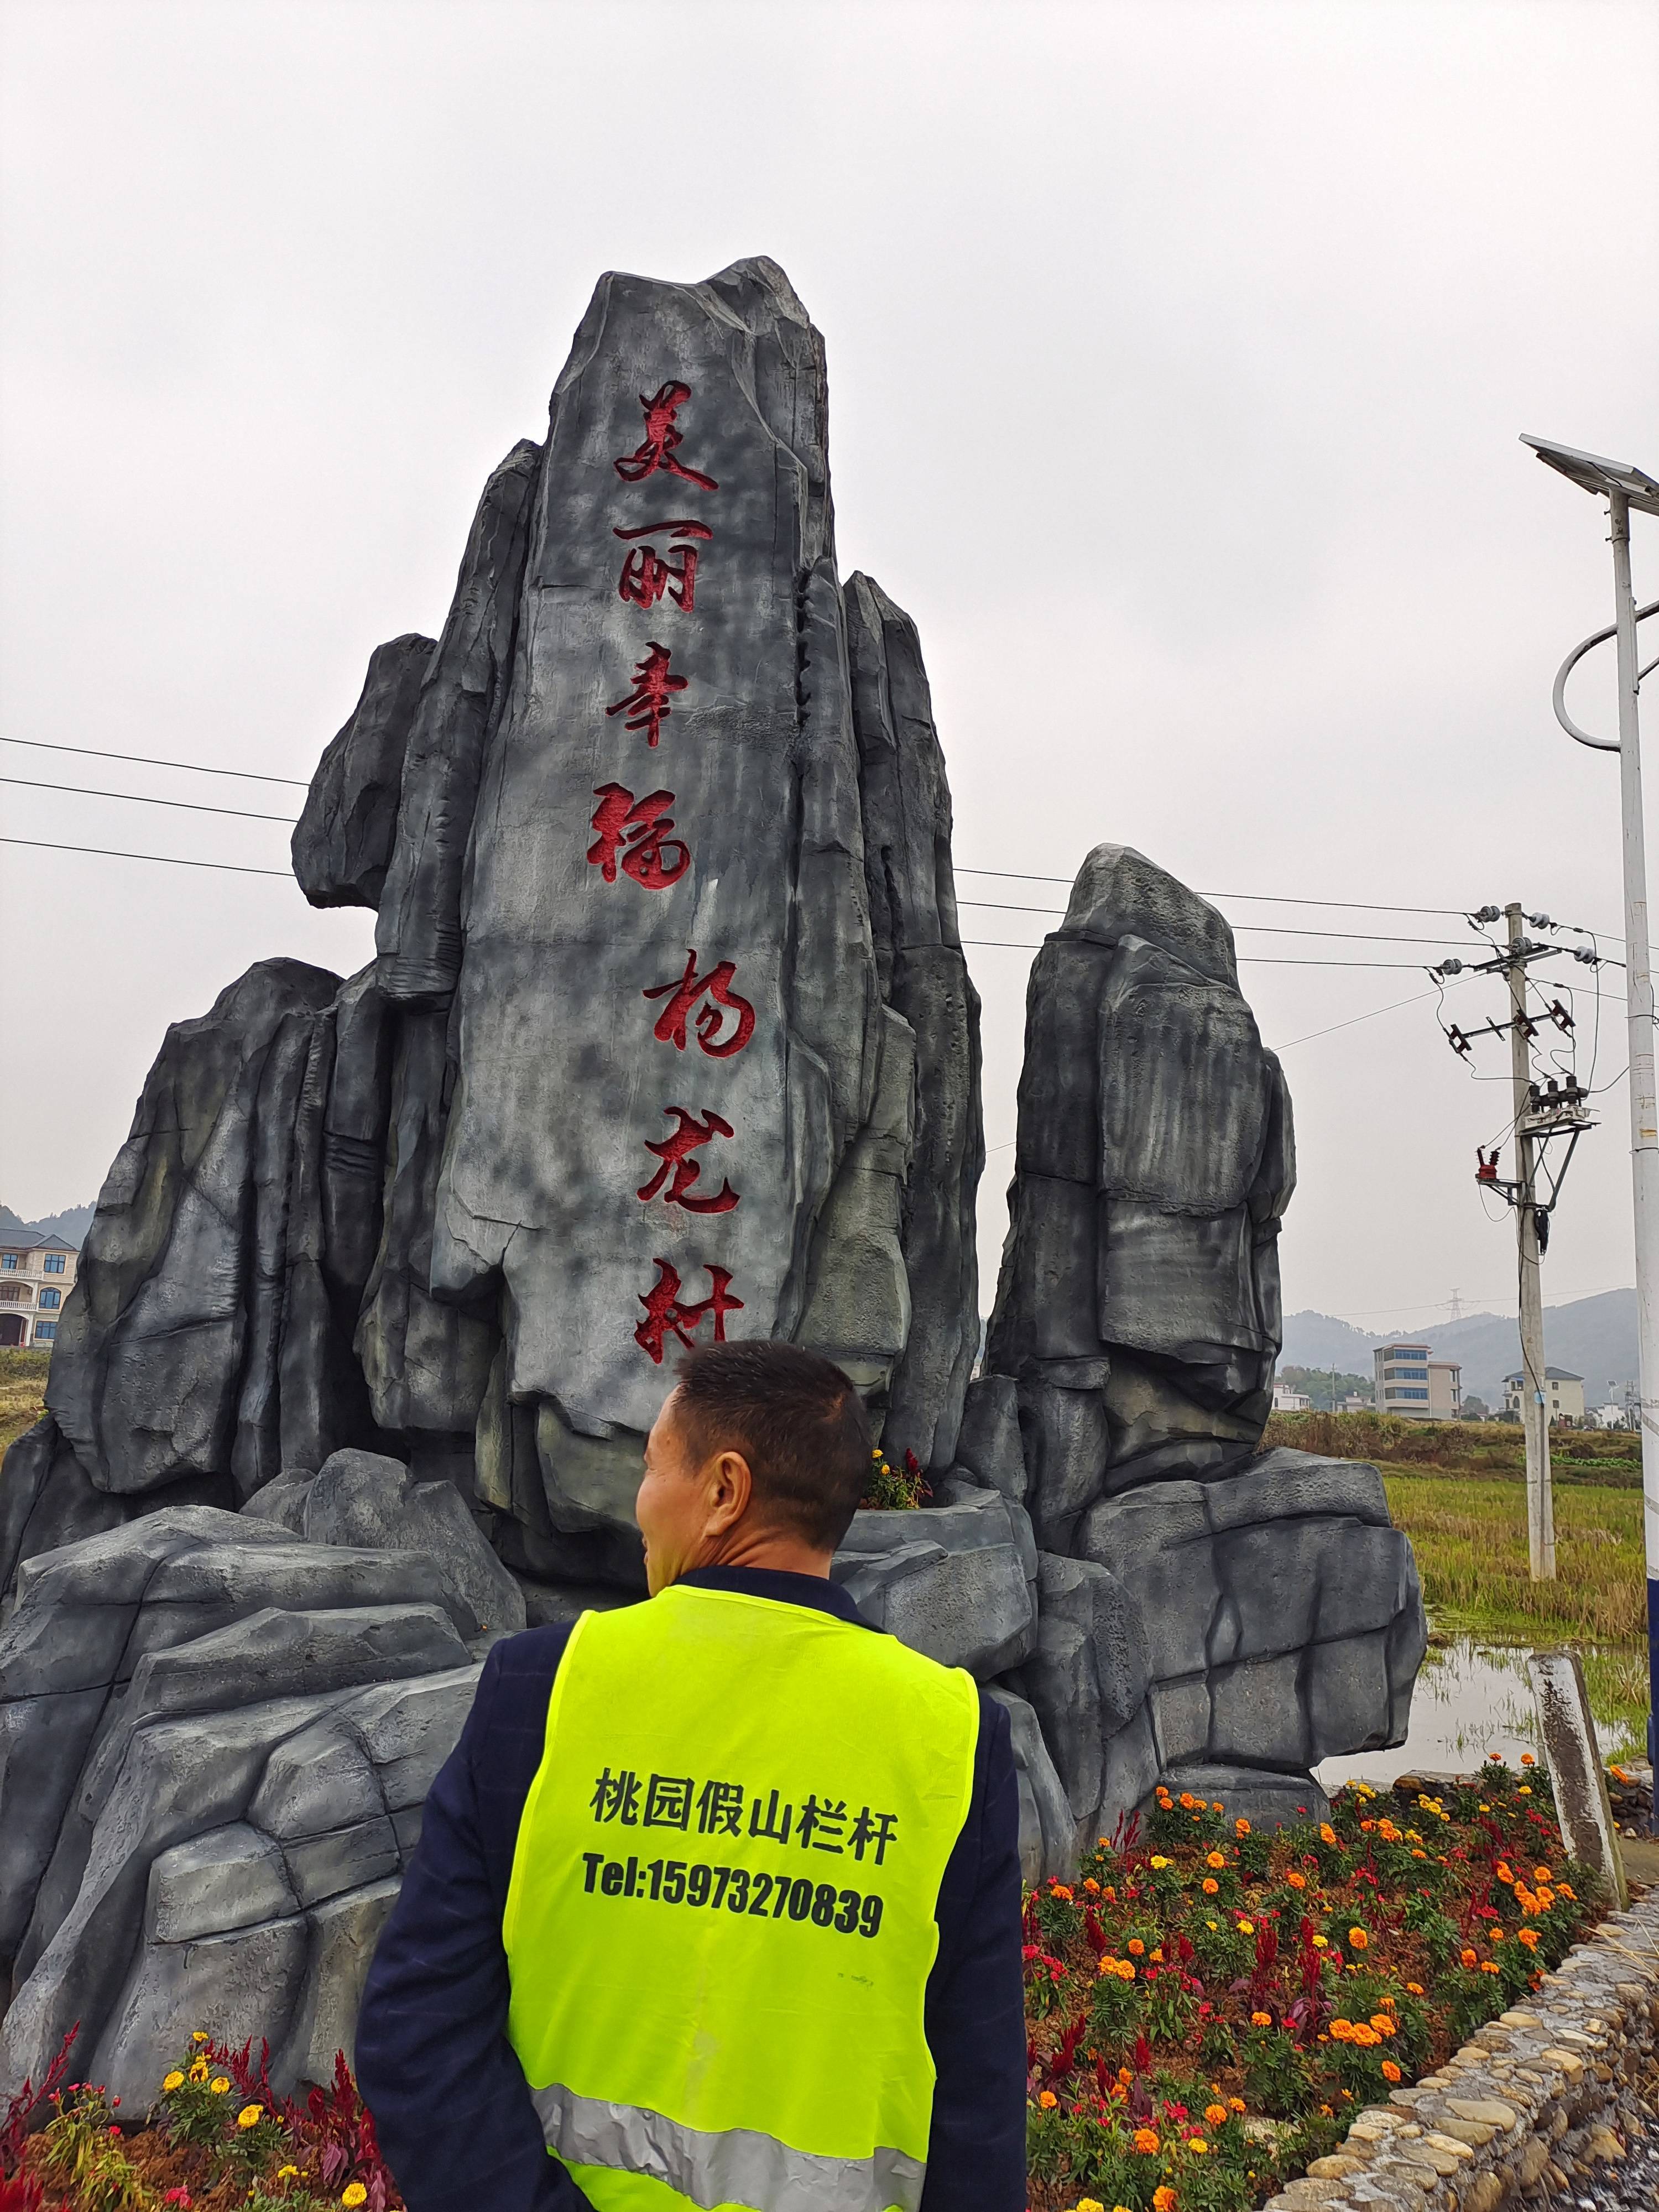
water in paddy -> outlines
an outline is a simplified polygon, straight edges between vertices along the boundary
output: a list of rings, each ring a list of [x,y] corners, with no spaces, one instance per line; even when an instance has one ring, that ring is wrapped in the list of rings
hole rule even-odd
[[[1314,1771],[1328,1790],[1352,1778],[1383,1786],[1401,1772],[1468,1772],[1493,1750],[1515,1765],[1523,1751],[1540,1754],[1525,1646],[1506,1646],[1463,1634],[1435,1640],[1415,1683],[1407,1741],[1397,1749],[1332,1757]],[[1612,1757],[1632,1744],[1629,1723],[1596,1711],[1595,1718],[1604,1753]],[[1599,1671],[1591,1668],[1589,1677],[1594,1710]]]

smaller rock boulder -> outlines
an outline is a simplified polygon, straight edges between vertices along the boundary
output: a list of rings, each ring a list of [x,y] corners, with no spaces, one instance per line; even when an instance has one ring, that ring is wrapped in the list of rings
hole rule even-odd
[[[492,1551],[457,1488],[447,1481],[418,1482],[403,1462],[380,1455],[348,1449],[331,1455],[305,1492],[303,1532],[307,1541],[428,1553],[485,1628],[523,1629],[526,1619],[524,1598],[516,1581]]]

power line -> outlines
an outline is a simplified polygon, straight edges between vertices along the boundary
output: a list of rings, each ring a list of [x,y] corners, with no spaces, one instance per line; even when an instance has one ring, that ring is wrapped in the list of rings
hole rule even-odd
[[[183,763],[105,750],[6,736],[0,738],[0,742],[37,749],[52,750],[103,758],[113,758],[138,764],[155,765],[191,772],[288,785],[299,788],[309,789],[308,781],[187,763]]]
[[[1288,964],[1340,968],[1386,969],[1400,972],[1422,972],[1419,963],[1407,962],[1334,960],[1285,956],[1245,955],[1237,956],[1241,964]],[[1045,950],[1043,945],[1013,941],[962,939],[962,945],[979,949],[1015,949],[1034,953]]]
[[[1382,933],[1358,933],[1281,925],[1258,925],[1234,924],[1235,933],[1286,934],[1334,939],[1359,942],[1382,942],[1443,946],[1446,938],[1431,939],[1412,936],[1398,936]],[[1064,914],[1065,909],[1046,908],[975,900],[960,900],[957,906],[988,910],[1044,915]]]
[[[36,780],[0,775],[0,784],[62,792],[79,795],[100,796],[128,802],[162,805],[167,807],[247,819],[274,822],[293,828],[295,818],[192,802],[66,785]]]
[[[281,878],[292,884],[295,880],[290,871],[264,869],[243,866],[134,853],[119,849],[90,848],[80,845],[0,836],[0,843],[43,849],[58,850],[233,872],[241,872]]]
[[[1195,895],[1206,898],[1222,899],[1230,898],[1244,902],[1278,903],[1339,908],[1353,910],[1417,914],[1465,919],[1468,909],[1411,906],[1385,903],[1302,898],[1292,895],[1237,893],[1224,891],[1200,892]],[[957,864],[954,868],[957,874],[993,877],[1008,880],[1053,883],[1072,886],[1075,878],[1045,875],[1033,872],[972,868]]]

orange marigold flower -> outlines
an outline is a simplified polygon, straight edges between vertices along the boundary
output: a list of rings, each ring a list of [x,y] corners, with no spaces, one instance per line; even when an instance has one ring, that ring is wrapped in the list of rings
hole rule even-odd
[[[1224,1869],[1227,1863],[1224,1853],[1218,1850],[1212,1850],[1206,1856],[1205,1863],[1214,1869]]]
[[[1236,2114],[1243,2114],[1247,2109],[1244,2099],[1235,2094],[1227,2100],[1230,2111]]]
[[[1464,1947],[1460,1953],[1460,1963],[1466,1969],[1472,1969],[1477,1965],[1477,1954],[1472,1948]]]
[[[1351,2039],[1358,2045],[1367,2048],[1375,2047],[1382,2039],[1366,2023],[1358,2023],[1352,2028]]]
[[[1097,1881],[1092,1878],[1085,1878],[1082,1886],[1086,1892],[1092,1895],[1099,1895],[1100,1886]]]
[[[1524,1927],[1517,1932],[1516,1940],[1529,1950],[1534,1949],[1540,1940],[1538,1931],[1529,1927]]]
[[[1408,1982],[1405,1984],[1407,1993],[1419,1996],[1425,1994],[1424,1986],[1414,1982]]]
[[[1225,2123],[1228,2109],[1223,2104],[1212,2103],[1205,2107],[1204,2118],[1212,2127],[1218,2127]]]
[[[1307,1886],[1307,1877],[1297,1870],[1291,1870],[1286,1873],[1285,1879],[1287,1885],[1297,1890],[1304,1890]]]
[[[1512,1871],[1505,1862],[1500,1861],[1495,1869],[1497,1878],[1506,1884],[1511,1884],[1516,1881]]]
[[[1177,2202],[1176,2191],[1167,2184],[1158,2187],[1153,2193],[1152,2202],[1153,2212],[1175,2212]]]
[[[1037,2101],[1041,2108],[1046,2110],[1054,2109],[1058,2104],[1058,2099],[1054,2092],[1045,2089],[1040,2093]]]
[[[1352,2039],[1353,2033],[1352,2023],[1343,2015],[1337,2015],[1330,2021],[1328,2032],[1333,2040],[1346,2041]]]
[[[1538,1866],[1534,1870],[1534,1881],[1540,1885],[1547,1885],[1552,1879],[1550,1869],[1546,1866]]]
[[[1520,1764],[1524,1767],[1531,1766],[1536,1764],[1535,1756],[1528,1752],[1521,1753]]]
[[[1069,1902],[1073,1900],[1073,1892],[1070,1887],[1054,1880],[1050,1886],[1050,1894]]]
[[[1497,1976],[1501,1970],[1495,1962],[1488,1960],[1481,1962],[1480,1972],[1490,1976]]]
[[[1267,2012],[1260,2009],[1251,2012],[1250,2021],[1253,2026],[1264,2027],[1272,2026],[1271,2015]]]
[[[1234,1824],[1236,1835],[1242,1838],[1251,1832],[1250,1825],[1248,1820],[1241,1816],[1236,1819]]]
[[[1218,1814],[1224,1812],[1224,1805],[1219,1801],[1212,1801],[1210,1807],[1211,1810]]]
[[[1218,1883],[1213,1877],[1206,1876],[1201,1885],[1203,1894],[1212,1896],[1218,1893]]]
[[[1161,1945],[1154,1948],[1150,1955],[1150,1962],[1154,1963],[1163,1963],[1164,1955]]]
[[[1133,2146],[1137,2153],[1150,2155],[1157,2154],[1160,2148],[1160,2140],[1156,2131],[1149,2127],[1142,2127],[1136,2130],[1133,2137]]]
[[[1370,2025],[1379,2035],[1385,2038],[1393,2035],[1396,2031],[1395,2021],[1385,2014],[1378,2013],[1370,2017]]]
[[[1146,1947],[1142,1940],[1137,1937],[1129,1939],[1126,1948],[1133,1956],[1138,1957],[1144,1954]]]
[[[1395,2062],[1385,2058],[1382,2063],[1381,2069],[1385,2079],[1393,2083],[1398,2083],[1402,2078],[1401,2068]]]
[[[1560,1881],[1556,1884],[1557,1893],[1576,1902],[1576,1892],[1565,1881]]]
[[[1367,1932],[1362,1927],[1353,1926],[1348,1930],[1348,1941],[1352,1948],[1356,1950],[1364,1950],[1368,1947],[1369,1938]]]
[[[1195,1801],[1191,1792],[1184,1791],[1180,1794],[1179,1802],[1182,1809],[1190,1810],[1194,1808]]]

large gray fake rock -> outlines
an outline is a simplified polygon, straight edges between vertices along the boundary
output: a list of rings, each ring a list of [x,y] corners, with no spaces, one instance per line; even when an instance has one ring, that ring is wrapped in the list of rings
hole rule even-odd
[[[1055,1770],[1034,1708],[1024,1698],[1003,1685],[991,1685],[987,1693],[1008,1712],[1019,1801],[1019,1851],[1023,1879],[1032,1887],[1050,1875],[1057,1878],[1075,1869],[1077,1856],[1077,1823],[1066,1791]]]
[[[1405,1740],[1414,1678],[1426,1647],[1426,1620],[1409,1540],[1391,1525],[1382,1480],[1375,1468],[1279,1449],[1262,1455],[1226,1480],[1154,1484],[1092,1506],[1079,1529],[1084,1556],[1135,1594],[1145,1632],[1150,1722],[1158,1775],[1172,1788],[1192,1788],[1256,1818],[1271,1802],[1277,1818],[1310,1802],[1309,1769],[1330,1754],[1395,1746]],[[1256,1792],[1256,1814],[1242,1802]]]
[[[476,1676],[473,1613],[426,1553],[307,1544],[272,1521],[177,1507],[25,1562],[0,1643],[0,1967],[16,1991],[0,2036],[0,2094],[40,2063],[77,2019],[88,2062],[96,2050],[128,2099],[152,2093],[156,2060],[193,2025],[269,2034],[292,2079],[317,2072],[319,2039],[349,2021],[378,1918],[418,1831],[418,1805],[465,1719]],[[210,1998],[221,2010],[214,2023],[179,2016]]]
[[[1217,910],[1130,848],[1097,847],[1080,869],[1061,928],[1047,939],[1030,975],[1011,1220],[985,1361],[988,1376],[1015,1382],[1030,1509],[1041,1544],[1068,1552],[1079,1516],[1095,1500],[1160,1478],[1218,1475],[1248,1458],[1265,1425],[1280,1328],[1276,1234],[1295,1180],[1288,1091],[1239,991],[1231,931]]]
[[[310,1542],[429,1553],[449,1583],[483,1626],[516,1632],[526,1626],[525,1599],[513,1577],[490,1548],[459,1491],[449,1481],[417,1481],[404,1464],[383,1455],[349,1449],[333,1454],[307,1487],[302,1510],[303,1534]]]
[[[210,1476],[244,1497],[279,1468],[283,1310],[288,1284],[288,1218],[295,1125],[316,1029],[340,984],[337,976],[289,959],[261,962],[222,994],[207,1016],[173,1025],[143,1091],[131,1133],[106,1179],[56,1340],[46,1392],[48,1409],[94,1486],[116,1495],[155,1494],[183,1478]]]
[[[461,908],[453,1009],[454,1102],[437,1194],[430,1284],[446,1299],[501,1286],[507,1401],[537,1408],[553,1524],[573,1534],[627,1526],[614,1491],[564,1439],[615,1444],[618,1468],[634,1463],[679,1346],[725,1334],[811,1338],[809,1307],[879,1404],[906,1346],[913,1308],[905,1193],[918,1030],[898,1000],[885,1012],[869,905],[863,773],[829,501],[823,343],[777,266],[756,259],[690,286],[603,278],[556,389],[533,507],[510,682],[485,742]],[[954,1102],[937,1118],[957,1191],[974,1161],[969,1001],[944,984],[926,1055]],[[963,1373],[929,1290],[927,1361],[948,1402],[915,1419],[924,1443],[953,1435]],[[950,1304],[960,1302],[963,1254],[929,1231],[927,1250],[946,1254]],[[908,914],[888,945],[920,953],[928,925]],[[866,639],[872,701],[884,682],[885,635]],[[872,807],[902,827],[890,775]],[[381,944],[388,989],[402,993],[392,946]],[[394,867],[380,915],[386,941]]]
[[[856,1514],[831,1571],[866,1620],[943,1664],[964,1668],[980,1680],[989,1678],[1016,1664],[1031,1651],[1037,1632],[1036,1591],[1036,1556],[1025,1513],[997,1493],[960,1485],[946,1485],[941,1505],[909,1510],[862,1510]]]

